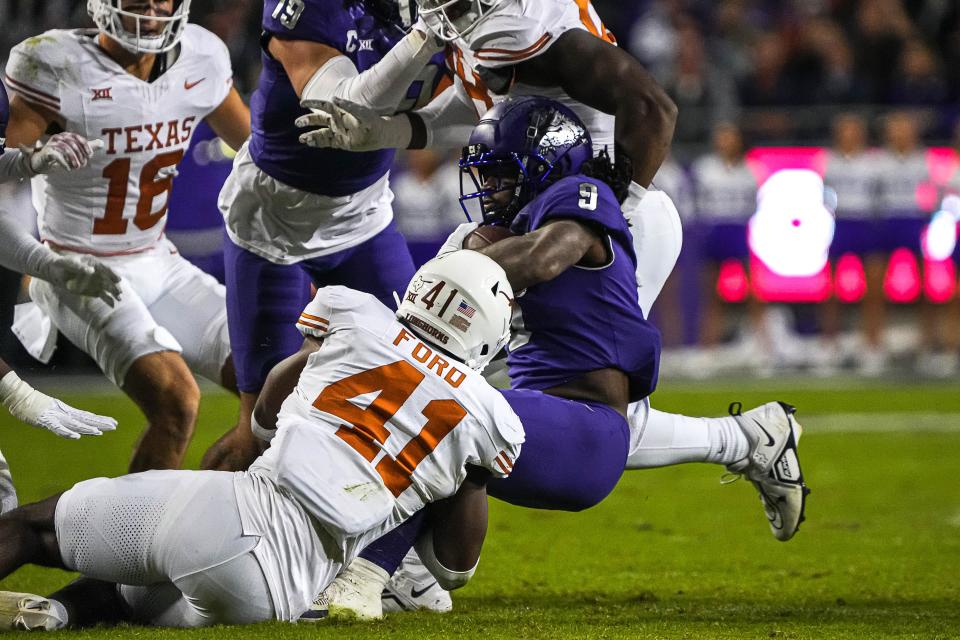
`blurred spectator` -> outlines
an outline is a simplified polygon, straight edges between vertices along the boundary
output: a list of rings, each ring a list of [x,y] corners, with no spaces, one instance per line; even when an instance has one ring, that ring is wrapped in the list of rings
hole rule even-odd
[[[878,154],[877,161],[880,183],[880,212],[889,219],[896,218],[916,219],[929,211],[934,202],[925,202],[923,198],[923,188],[928,185],[930,179],[925,151],[920,145],[920,139],[917,122],[914,116],[906,112],[895,112],[888,115],[883,122],[884,150]],[[891,237],[890,241],[900,241],[895,237]]]
[[[898,73],[892,83],[889,96],[889,102],[895,104],[924,105],[935,105],[944,103],[948,95],[947,86],[939,68],[938,62],[930,49],[918,38],[906,43],[900,56],[897,69]]]
[[[690,265],[689,255],[692,249],[686,248],[664,285],[653,308],[654,320],[661,332],[662,344],[666,347],[676,347],[684,343],[687,334],[682,309],[681,293],[683,283],[689,280],[685,272]],[[665,192],[675,204],[684,224],[692,220],[694,213],[694,201],[691,181],[685,171],[672,157],[668,157],[660,167],[653,181],[653,186]]]
[[[858,71],[868,84],[868,99],[875,102],[882,102],[889,94],[897,68],[893,61],[899,59],[904,40],[912,35],[914,30],[899,0],[860,0],[855,18],[854,45],[858,55]]]
[[[393,207],[399,228],[407,238],[413,241],[442,241],[459,224],[467,221],[459,201],[459,171],[456,160],[430,149],[409,151],[404,154],[406,170],[395,175],[391,180],[391,187],[395,196]]]
[[[679,139],[692,140],[704,131],[703,127],[711,122],[705,122],[705,114],[711,121],[727,121],[736,117],[738,106],[735,81],[727,72],[709,63],[704,46],[704,37],[694,21],[683,17],[676,31],[676,54],[673,65],[661,71],[660,78],[664,88],[677,104],[679,111],[676,134]]]
[[[745,148],[740,128],[730,123],[724,123],[715,128],[713,136],[713,152],[696,160],[691,170],[696,200],[696,219],[700,237],[701,256],[706,263],[701,274],[701,297],[706,306],[700,326],[700,343],[707,348],[717,347],[725,333],[722,292],[717,290],[721,265],[735,261],[744,269],[749,253],[746,236],[746,225],[755,208],[757,184],[755,178],[745,160]],[[751,317],[758,318],[759,309],[751,303]]]
[[[886,263],[882,230],[878,218],[879,179],[876,155],[868,151],[867,121],[856,113],[846,113],[835,118],[833,128],[833,145],[827,155],[824,177],[825,184],[835,190],[837,196],[836,227],[830,255],[844,271],[836,270],[835,281],[838,292],[823,308],[824,357],[819,360],[822,366],[829,369],[839,365],[839,351],[835,342],[840,330],[841,311],[840,300],[854,302],[842,288],[856,289],[856,284],[846,285],[848,278],[858,279],[861,265],[866,288],[863,298],[861,322],[863,334],[863,344],[857,354],[858,365],[864,374],[878,375],[884,368],[883,337],[885,303],[883,291],[883,280]]]

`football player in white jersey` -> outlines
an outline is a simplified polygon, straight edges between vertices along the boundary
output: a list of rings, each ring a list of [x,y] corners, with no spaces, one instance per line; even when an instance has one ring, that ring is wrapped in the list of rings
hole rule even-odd
[[[117,276],[104,266],[57,255],[41,244],[0,204],[0,235],[4,240],[0,250],[0,266],[14,271],[45,279],[82,294],[99,295],[110,304],[119,292]],[[97,435],[116,428],[116,420],[76,409],[38,391],[22,379],[0,358],[0,401],[14,417],[33,426],[46,429],[63,438],[77,439],[84,435]],[[5,150],[6,127],[9,115],[8,97],[4,86],[0,82],[0,182],[26,178],[41,172],[75,169],[85,165],[93,149],[83,138],[67,133],[55,135],[39,149]],[[7,461],[0,451],[0,514],[15,508],[18,500]]]
[[[508,340],[513,293],[502,269],[480,253],[464,250],[431,261],[419,270],[395,313],[371,295],[337,286],[321,288],[296,323],[304,338],[303,348],[271,371],[254,411],[263,428],[277,428],[272,447],[247,472],[157,471],[83,482],[64,493],[0,517],[0,580],[26,562],[64,568],[104,581],[99,605],[82,598],[45,598],[22,593],[0,592],[0,629],[54,629],[116,619],[119,611],[130,611],[130,621],[167,626],[187,626],[297,619],[320,590],[370,541],[389,530],[426,517],[434,534],[420,537],[417,549],[449,588],[464,584],[475,571],[486,530],[486,482],[507,476],[519,454],[524,435],[520,421],[501,394],[486,383],[480,372]]]
[[[34,301],[58,330],[95,359],[110,380],[124,389],[147,416],[148,425],[131,461],[131,470],[179,467],[192,433],[199,403],[199,389],[190,371],[234,388],[223,287],[179,256],[164,236],[168,191],[197,121],[204,118],[225,142],[237,149],[249,133],[249,113],[233,86],[227,47],[209,31],[187,23],[190,0],[89,0],[88,9],[98,30],[52,30],[24,41],[11,50],[4,78],[13,93],[7,137],[12,145],[31,145],[52,128],[103,141],[103,150],[90,156],[86,166],[71,172],[35,177],[32,186],[42,240],[59,255],[92,256],[119,275],[122,295],[115,306],[34,280],[29,290]]]
[[[588,0],[417,0],[420,16],[437,37],[447,42],[448,64],[456,75],[455,82],[430,104],[415,111],[387,117],[338,97],[331,102],[304,101],[318,112],[298,118],[298,125],[321,127],[300,137],[302,142],[313,146],[365,151],[381,148],[462,147],[482,114],[509,96],[543,95],[570,107],[588,127],[597,151],[606,148],[629,157],[633,169],[629,195],[622,208],[632,228],[638,263],[637,274],[641,289],[641,306],[647,314],[655,297],[646,292],[661,289],[679,256],[682,235],[679,216],[671,200],[662,191],[646,192],[669,149],[676,118],[676,106],[637,60],[619,47]]]

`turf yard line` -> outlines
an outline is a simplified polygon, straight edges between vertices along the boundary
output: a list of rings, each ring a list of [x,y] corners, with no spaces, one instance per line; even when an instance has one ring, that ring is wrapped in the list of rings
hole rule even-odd
[[[822,433],[876,433],[909,432],[954,433],[960,432],[960,413],[923,413],[902,412],[898,413],[842,413],[826,415],[815,415],[803,416],[800,421],[805,429],[804,434],[806,436]]]

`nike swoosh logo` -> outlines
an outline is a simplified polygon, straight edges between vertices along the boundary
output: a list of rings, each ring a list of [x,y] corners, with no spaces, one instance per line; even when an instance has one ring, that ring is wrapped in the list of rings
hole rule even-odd
[[[435,581],[428,584],[424,589],[418,590],[414,587],[411,588],[411,596],[414,598],[418,598],[424,594],[434,586],[438,583]]]
[[[773,446],[775,442],[774,438],[769,433],[756,419],[751,418],[761,431],[767,436],[768,440],[765,446]]]
[[[190,90],[207,79],[205,77],[192,83],[186,80],[184,82],[184,86],[185,90]]]

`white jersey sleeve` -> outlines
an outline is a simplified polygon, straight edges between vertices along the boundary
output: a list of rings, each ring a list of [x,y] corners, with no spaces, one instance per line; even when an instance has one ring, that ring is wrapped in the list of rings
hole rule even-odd
[[[562,88],[529,85],[517,82],[511,67],[541,55],[552,47],[565,32],[577,29],[583,30],[616,46],[616,40],[604,25],[589,0],[513,0],[500,3],[493,12],[463,39],[455,40],[448,56],[448,65],[457,78],[458,88],[470,98],[479,116],[509,96],[530,95],[544,96],[562,103],[576,112],[590,132],[597,151],[606,147],[613,151],[614,117],[573,99]]]
[[[328,286],[320,289],[301,314],[297,322],[297,328],[302,335],[321,339],[339,330],[355,327],[366,318],[368,322],[370,318],[383,316],[383,305],[372,295],[341,286]]]
[[[55,31],[46,33],[25,40],[11,49],[5,71],[5,80],[11,91],[32,104],[60,113],[61,103],[62,75],[69,67],[68,48],[61,46],[62,32]]]

